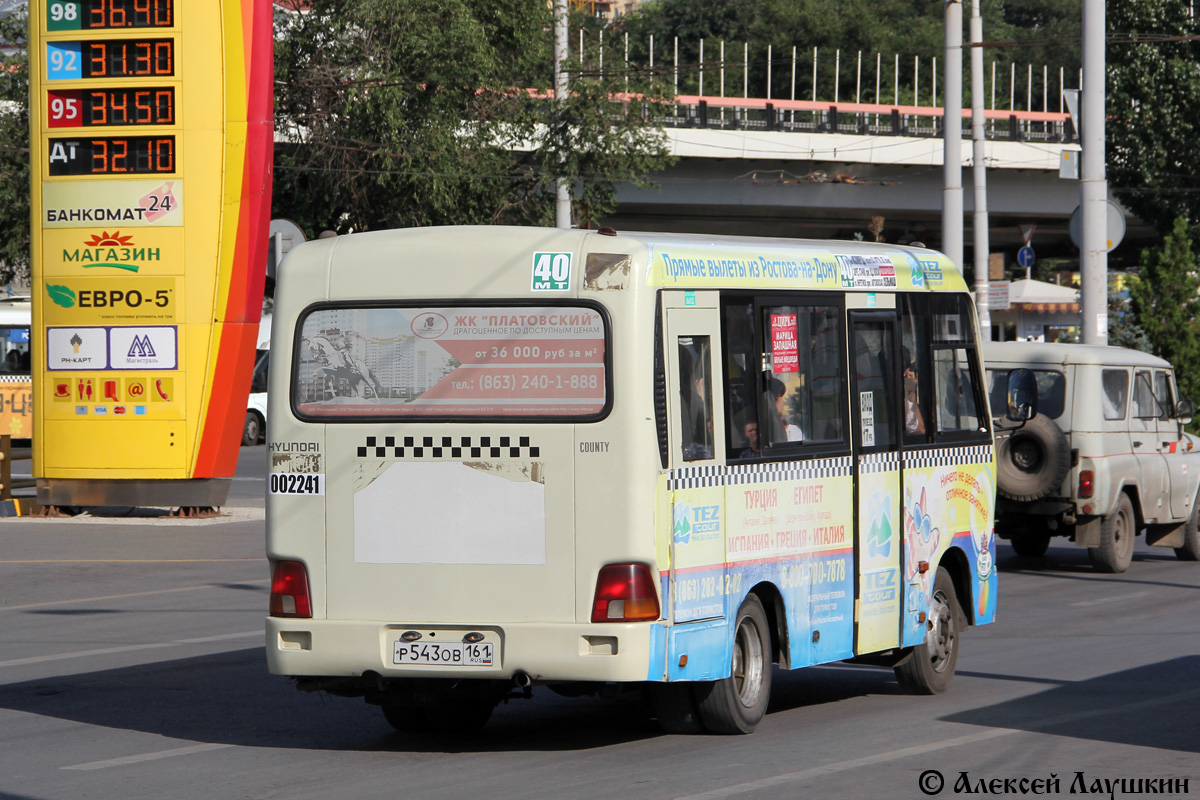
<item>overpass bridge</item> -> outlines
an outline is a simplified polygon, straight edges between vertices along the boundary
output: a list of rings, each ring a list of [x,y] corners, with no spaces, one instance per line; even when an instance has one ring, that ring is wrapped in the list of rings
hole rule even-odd
[[[872,239],[873,218],[882,217],[882,240],[901,243],[916,241],[941,248],[942,166],[942,107],[746,98],[678,96],[672,111],[655,120],[664,126],[671,152],[680,159],[672,168],[653,176],[658,188],[619,187],[617,210],[603,222],[620,230],[662,230],[796,237]],[[1069,235],[1068,222],[1079,201],[1079,181],[1058,177],[1064,151],[1076,158],[1080,149],[1068,114],[1062,112],[987,110],[985,114],[990,249],[1012,263],[1022,242],[1019,225],[1037,224],[1032,243],[1039,259],[1079,257]],[[972,264],[974,194],[969,109],[964,111],[963,181],[965,264]],[[1152,228],[1128,214],[1125,241],[1110,254],[1110,267],[1136,262],[1142,248],[1158,241]]]

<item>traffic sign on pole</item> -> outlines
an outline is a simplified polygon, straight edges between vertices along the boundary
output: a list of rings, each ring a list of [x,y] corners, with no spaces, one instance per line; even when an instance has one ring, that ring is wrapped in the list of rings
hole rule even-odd
[[[1025,245],[1018,251],[1017,258],[1018,264],[1023,268],[1030,269],[1035,262],[1035,254],[1033,249],[1030,245]]]

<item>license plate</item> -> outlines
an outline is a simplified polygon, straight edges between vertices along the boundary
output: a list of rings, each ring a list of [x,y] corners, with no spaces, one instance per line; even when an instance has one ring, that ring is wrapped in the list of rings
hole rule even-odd
[[[494,642],[467,643],[463,642],[445,643],[423,642],[409,642],[397,640],[394,645],[393,663],[398,664],[480,667],[493,667],[494,651]]]

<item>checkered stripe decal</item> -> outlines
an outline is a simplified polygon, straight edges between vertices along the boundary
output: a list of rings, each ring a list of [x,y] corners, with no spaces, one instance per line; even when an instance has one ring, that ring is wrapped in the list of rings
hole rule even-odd
[[[871,474],[898,471],[900,467],[900,458],[897,452],[884,452],[861,455],[859,461],[860,473],[865,474]]]
[[[531,445],[529,437],[489,436],[476,437],[428,436],[368,436],[364,445],[357,448],[357,457],[396,458],[447,458],[451,459],[470,458],[540,458],[540,447]]]
[[[0,375],[0,383],[12,383],[31,382],[32,378],[30,375]]]
[[[938,467],[970,465],[990,462],[993,458],[993,447],[989,445],[977,445],[924,451],[908,452],[904,453],[904,469],[934,468]]]
[[[668,476],[668,490],[712,487],[724,485],[727,468],[722,466],[702,466],[698,467],[686,467],[674,470]]]
[[[853,465],[850,456],[828,459],[817,459],[801,462],[781,462],[727,466],[684,467],[668,473],[668,490],[688,489],[721,486],[841,477],[851,475]]]

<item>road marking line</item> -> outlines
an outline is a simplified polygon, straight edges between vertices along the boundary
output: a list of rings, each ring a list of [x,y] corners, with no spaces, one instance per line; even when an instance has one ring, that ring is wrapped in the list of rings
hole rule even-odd
[[[1110,709],[1097,709],[1067,714],[1035,721],[1020,728],[995,728],[940,741],[810,768],[726,787],[694,795],[681,796],[675,800],[716,800],[766,789],[773,789],[786,784],[904,758],[927,753],[1021,733],[1033,733],[1039,730],[1094,717],[1123,713],[1200,698],[1200,688],[1165,697],[1153,698]]]
[[[54,559],[6,560],[0,561],[0,565],[21,564],[74,564],[97,563],[221,563],[234,562],[265,561],[266,557],[248,557],[244,558],[207,558],[185,559]]]
[[[213,743],[196,745],[169,750],[132,756],[63,767],[60,769],[73,770],[93,770],[186,755],[231,747],[234,745]]]
[[[25,658],[6,661],[0,661],[0,668],[95,656],[174,647],[184,645],[213,642],[252,637],[264,637],[264,630],[244,632],[164,642],[124,646]]]
[[[1124,601],[1149,595],[1149,591],[1143,591],[1129,594],[1092,600],[1076,602],[1069,604],[1074,607],[1088,607]]]
[[[83,604],[109,600],[202,590],[217,588],[228,588],[222,584],[207,584],[203,585],[120,594],[28,604],[17,606],[0,606],[0,611],[12,611],[53,606]],[[243,581],[239,583],[252,584],[264,584],[269,583],[270,579],[257,579],[255,580]]]

